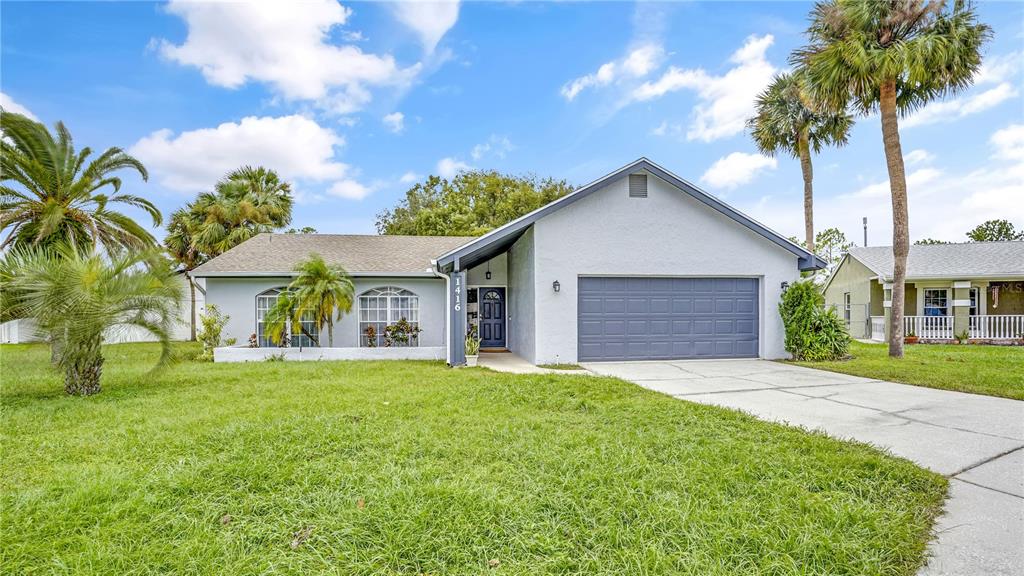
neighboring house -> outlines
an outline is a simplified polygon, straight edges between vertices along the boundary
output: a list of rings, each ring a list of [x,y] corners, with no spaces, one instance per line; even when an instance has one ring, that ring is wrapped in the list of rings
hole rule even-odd
[[[950,340],[966,331],[971,338],[997,340],[1020,338],[1024,331],[1024,242],[986,242],[910,246],[905,286],[904,333],[928,340]],[[826,305],[834,307],[845,320],[852,337],[885,341],[893,270],[892,248],[888,246],[851,248],[824,285]]]
[[[403,317],[423,330],[405,351],[406,357],[441,357],[453,365],[464,364],[464,336],[474,325],[485,349],[507,349],[536,364],[610,360],[785,357],[783,327],[776,308],[784,285],[799,279],[801,271],[821,269],[826,263],[792,242],[646,159],[640,159],[539,209],[478,238],[261,234],[195,269],[194,276],[206,279],[206,299],[231,317],[223,335],[244,345],[254,333],[259,346],[270,346],[261,320],[279,292],[291,279],[295,265],[312,252],[346,268],[355,281],[356,297],[352,312],[335,325],[333,352],[304,349],[308,357],[402,357],[393,349],[384,352],[383,328]],[[310,339],[300,334],[291,336],[291,347],[309,347]],[[371,327],[378,340],[370,343],[367,329]]]

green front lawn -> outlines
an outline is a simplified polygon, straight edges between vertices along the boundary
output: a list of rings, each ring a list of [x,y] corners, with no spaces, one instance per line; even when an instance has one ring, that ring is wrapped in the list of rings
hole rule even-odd
[[[155,374],[146,373],[156,353],[153,345],[108,346],[103,393],[91,398],[65,398],[43,346],[2,346],[2,445],[0,574],[726,574],[912,575],[922,562],[926,542],[946,490],[946,479],[871,448],[757,420],[737,412],[680,401],[615,379],[584,376],[499,374],[482,369],[451,370],[436,362],[391,362],[201,364],[185,361]]]
[[[867,344],[854,341],[851,345],[851,359],[831,362],[797,362],[805,366],[860,376],[929,387],[1024,400],[1024,347],[1006,346],[927,344],[906,345],[903,360],[896,360],[888,358],[888,346],[884,344]]]

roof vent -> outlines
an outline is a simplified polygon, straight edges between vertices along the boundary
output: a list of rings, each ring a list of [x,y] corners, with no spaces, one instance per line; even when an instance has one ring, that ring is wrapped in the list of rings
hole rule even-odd
[[[629,198],[647,198],[647,174],[629,174]]]

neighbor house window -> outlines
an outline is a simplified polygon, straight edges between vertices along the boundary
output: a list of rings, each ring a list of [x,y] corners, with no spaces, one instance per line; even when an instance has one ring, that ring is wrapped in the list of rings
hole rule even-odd
[[[257,334],[259,346],[264,347],[276,347],[280,345],[271,341],[265,330],[265,317],[267,313],[276,303],[280,294],[283,289],[272,289],[258,295],[256,299]],[[293,333],[291,323],[286,326],[286,334],[290,347],[313,347],[318,346],[314,339],[320,338],[314,314],[310,312],[303,315],[301,322],[301,332]]]
[[[844,305],[843,316],[846,323],[850,325],[851,319],[851,293],[847,291],[844,295]]]
[[[388,286],[369,290],[359,296],[359,322],[360,346],[382,346],[386,345],[385,332],[387,326],[395,324],[404,319],[415,328],[419,326],[419,299],[417,295],[409,290]],[[405,346],[418,346],[418,339],[414,337]]]
[[[974,316],[978,315],[979,292],[979,288],[973,286],[970,290],[970,306],[969,315]]]
[[[947,316],[949,311],[948,306],[947,289],[924,289],[924,316]]]

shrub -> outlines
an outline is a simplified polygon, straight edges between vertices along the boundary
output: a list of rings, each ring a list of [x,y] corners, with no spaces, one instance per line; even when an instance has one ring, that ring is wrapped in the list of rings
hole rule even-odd
[[[198,361],[213,362],[213,350],[221,345],[221,336],[223,329],[230,317],[221,313],[216,305],[207,305],[205,313],[200,315],[201,328],[197,336],[202,345],[202,353],[198,356]]]
[[[845,357],[848,353],[850,337],[843,323],[833,309],[825,309],[823,297],[814,283],[809,281],[792,283],[783,293],[779,309],[785,328],[785,348],[795,359],[815,361],[835,360]]]

